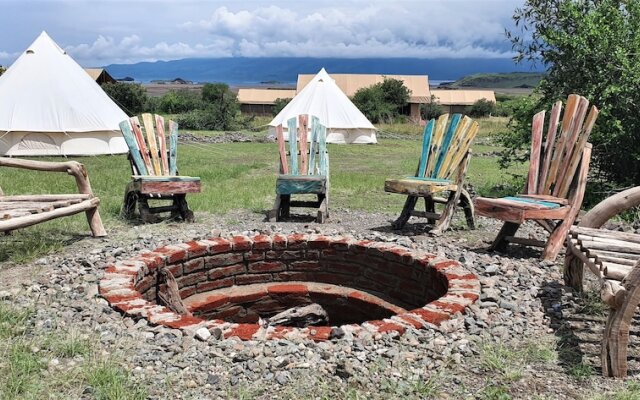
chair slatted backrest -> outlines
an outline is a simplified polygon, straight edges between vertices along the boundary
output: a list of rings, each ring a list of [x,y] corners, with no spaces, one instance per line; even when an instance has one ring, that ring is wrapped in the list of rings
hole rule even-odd
[[[443,114],[437,119],[431,119],[425,126],[423,137],[423,146],[417,174],[418,178],[443,179],[449,179],[456,170],[469,148],[479,129],[478,123],[466,116],[459,114],[453,114],[449,122],[450,114]]]
[[[288,146],[285,142],[284,131],[282,125],[276,126],[276,133],[280,157],[280,170],[282,174],[291,175],[317,175],[328,176],[328,159],[326,141],[326,127],[322,125],[317,117],[312,116],[311,119],[310,137],[308,141],[309,129],[309,119],[307,115],[300,115],[300,116],[292,118],[287,121],[287,126]]]
[[[167,152],[167,143],[164,118],[160,115],[142,114],[142,126],[137,115],[120,123],[120,129],[129,148],[131,159],[135,174],[145,176],[177,176],[177,146],[178,124],[171,120],[169,122],[169,148]]]
[[[573,94],[568,97],[561,122],[560,117],[562,110],[562,102],[558,101],[553,105],[547,125],[547,134],[543,145],[546,111],[541,111],[535,115],[532,122],[532,135],[529,171],[525,194],[548,195],[563,198],[568,196],[573,179],[582,158],[582,154],[599,113],[598,109],[593,105],[589,110],[589,101],[581,96]]]

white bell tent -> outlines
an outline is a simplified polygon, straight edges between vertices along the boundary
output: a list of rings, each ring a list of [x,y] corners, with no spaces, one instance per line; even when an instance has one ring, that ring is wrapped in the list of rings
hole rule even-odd
[[[119,123],[127,118],[126,114],[116,105],[95,81],[62,49],[43,31],[39,36],[0,78],[0,155],[17,156],[54,155],[92,155],[126,153],[128,149],[119,129]]]
[[[355,106],[323,68],[281,111],[270,123],[269,133],[275,134],[275,127],[282,124],[285,132],[288,119],[304,114],[317,116],[322,124],[327,127],[327,143],[354,143],[363,144],[377,143],[376,134],[376,129],[360,110]]]

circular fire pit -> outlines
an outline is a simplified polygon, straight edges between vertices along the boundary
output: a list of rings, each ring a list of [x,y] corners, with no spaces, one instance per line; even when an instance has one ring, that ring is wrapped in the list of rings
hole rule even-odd
[[[242,339],[267,339],[301,335],[316,340],[324,340],[349,334],[396,332],[402,334],[407,327],[421,328],[437,326],[479,299],[480,286],[476,276],[470,273],[457,261],[438,259],[432,254],[421,254],[393,244],[347,238],[297,234],[287,235],[274,234],[250,237],[214,238],[163,247],[117,263],[107,268],[104,278],[100,282],[100,294],[116,309],[135,318],[144,317],[152,323],[192,331],[202,327],[219,328],[225,337],[237,336]],[[301,328],[270,324],[269,319],[293,308],[318,304],[326,313],[328,324]]]

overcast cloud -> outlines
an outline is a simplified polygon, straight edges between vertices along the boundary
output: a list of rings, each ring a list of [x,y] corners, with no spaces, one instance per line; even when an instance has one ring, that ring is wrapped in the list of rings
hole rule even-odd
[[[523,0],[449,0],[379,1],[375,0],[311,1],[162,1],[74,0],[6,1],[1,2],[3,12],[0,16],[0,64],[9,65],[44,29],[82,65],[89,66],[198,57],[375,57],[464,58],[469,57],[502,58],[511,56],[509,43],[505,40],[504,29],[512,26],[511,19],[514,9],[522,4]]]

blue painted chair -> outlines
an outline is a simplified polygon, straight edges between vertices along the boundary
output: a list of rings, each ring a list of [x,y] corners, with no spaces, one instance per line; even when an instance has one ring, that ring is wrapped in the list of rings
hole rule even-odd
[[[443,114],[439,118],[428,121],[424,130],[420,161],[415,176],[397,179],[386,179],[384,191],[407,195],[407,199],[399,217],[392,225],[394,229],[402,229],[411,216],[428,218],[429,223],[435,223],[435,227],[429,233],[436,235],[448,229],[456,207],[460,203],[464,209],[468,226],[474,229],[473,205],[469,194],[463,187],[464,180],[470,159],[471,152],[469,148],[478,131],[478,123],[468,117],[457,114]],[[425,212],[414,210],[419,198],[425,198]],[[445,204],[444,209],[440,214],[436,213],[435,203]],[[436,195],[449,192],[448,199]]]
[[[280,157],[280,172],[276,181],[276,199],[273,208],[268,215],[269,220],[273,218],[279,221],[290,216],[290,207],[298,207],[317,208],[317,222],[322,223],[328,218],[329,164],[329,158],[326,143],[326,127],[322,125],[317,117],[311,116],[311,126],[309,131],[309,119],[307,115],[302,115],[287,120],[287,129],[288,143],[286,143],[282,125],[276,126],[276,132]],[[291,195],[312,194],[317,196],[317,201],[292,201]],[[310,131],[311,138],[307,140]]]

